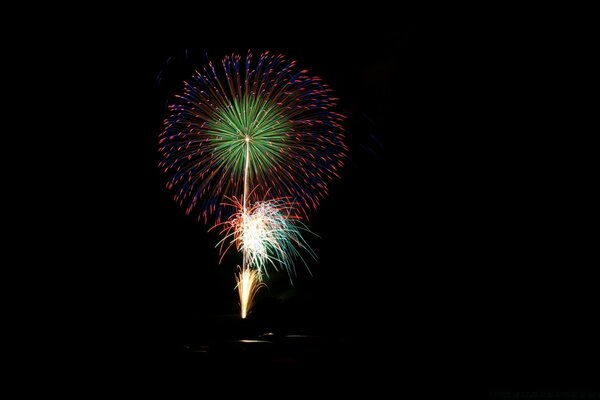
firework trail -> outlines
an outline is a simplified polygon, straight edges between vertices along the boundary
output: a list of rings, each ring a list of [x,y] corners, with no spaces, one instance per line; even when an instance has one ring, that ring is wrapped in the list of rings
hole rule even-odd
[[[266,285],[259,281],[259,271],[247,268],[245,269],[238,269],[236,276],[236,287],[240,300],[241,319],[245,319],[254,303],[254,298],[259,289]]]
[[[169,114],[159,139],[160,167],[168,177],[167,187],[174,192],[174,198],[190,214],[194,212],[207,222],[212,217],[225,236],[219,243],[222,256],[235,244],[237,250],[242,252],[243,261],[236,278],[243,319],[248,314],[255,294],[263,284],[263,276],[268,276],[267,265],[286,270],[290,278],[295,273],[293,261],[299,258],[307,265],[299,250],[306,251],[311,257],[317,258],[302,236],[301,232],[310,232],[300,220],[311,209],[316,209],[321,198],[327,194],[329,182],[337,176],[348,150],[342,136],[344,116],[334,111],[338,100],[330,95],[331,91],[318,77],[310,76],[307,70],[297,70],[295,61],[287,62],[283,55],[261,54],[256,62],[249,51],[245,58],[235,54],[224,57],[220,69],[210,62],[207,67],[196,72],[191,82],[184,82],[184,90],[169,107]],[[234,199],[234,207],[224,207],[226,199]],[[273,200],[265,200],[268,193]],[[250,185],[256,189],[249,192]]]

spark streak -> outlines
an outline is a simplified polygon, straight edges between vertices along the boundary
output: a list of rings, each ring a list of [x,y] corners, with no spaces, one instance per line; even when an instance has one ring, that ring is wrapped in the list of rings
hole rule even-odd
[[[259,271],[246,268],[244,269],[238,269],[236,276],[236,288],[238,291],[240,302],[241,318],[244,319],[248,316],[250,310],[253,305],[255,296],[259,289],[266,285],[259,281]]]

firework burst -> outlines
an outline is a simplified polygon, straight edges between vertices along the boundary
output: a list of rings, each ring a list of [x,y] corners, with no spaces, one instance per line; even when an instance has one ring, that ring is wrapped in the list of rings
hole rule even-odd
[[[250,207],[244,208],[241,202],[234,199],[233,205],[238,211],[226,221],[219,224],[223,238],[219,243],[221,258],[234,246],[245,255],[246,266],[258,270],[258,278],[262,281],[264,276],[268,276],[267,266],[271,266],[276,270],[282,269],[287,272],[290,280],[295,273],[295,260],[301,260],[308,269],[308,265],[302,254],[303,252],[316,260],[316,255],[303,237],[302,233],[314,234],[300,221],[300,217],[293,214],[293,205],[281,199],[257,202]]]
[[[246,318],[269,267],[286,270],[291,281],[295,273],[294,262],[300,259],[308,269],[303,253],[315,259],[316,255],[302,236],[306,232],[311,233],[301,220],[310,209],[316,209],[320,200],[327,192],[329,183],[337,174],[348,151],[342,133],[344,116],[334,111],[338,100],[331,96],[331,90],[317,77],[308,75],[308,70],[297,70],[295,61],[287,62],[282,55],[261,54],[257,62],[249,51],[245,58],[235,54],[224,58],[219,68],[209,62],[208,67],[196,72],[190,82],[184,82],[184,90],[169,107],[169,114],[159,139],[160,167],[168,176],[167,188],[174,191],[175,200],[186,209],[187,214],[194,212],[206,221],[214,217],[216,227],[220,227],[223,238],[219,243],[221,258],[234,246],[244,257],[236,276],[242,318]],[[228,199],[233,199],[231,204],[223,203]],[[255,189],[249,193],[251,184]]]
[[[256,61],[249,51],[245,58],[235,54],[225,57],[219,67],[209,62],[207,67],[195,73],[192,80],[184,83],[184,90],[169,107],[169,115],[160,138],[160,167],[169,177],[167,187],[174,191],[175,200],[185,208],[188,214],[195,212],[206,221],[212,215],[217,222],[227,219],[226,209],[220,206],[225,198],[239,196],[248,180],[258,187],[269,188],[275,198],[292,198],[299,214],[306,216],[307,211],[317,207],[321,198],[327,193],[330,180],[337,177],[347,151],[343,138],[341,124],[345,117],[334,111],[338,100],[331,96],[331,91],[318,77],[310,76],[307,70],[298,70],[295,61],[287,62],[283,56],[263,52]],[[257,190],[249,201],[256,202],[265,195]],[[253,160],[248,168],[248,159]]]

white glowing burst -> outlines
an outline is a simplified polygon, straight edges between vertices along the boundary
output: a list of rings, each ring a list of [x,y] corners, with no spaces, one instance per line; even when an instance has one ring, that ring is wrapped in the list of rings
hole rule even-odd
[[[238,251],[242,251],[245,258],[244,266],[258,270],[258,278],[262,281],[264,275],[268,276],[267,266],[271,265],[276,271],[280,268],[285,270],[291,278],[295,273],[294,260],[299,259],[309,268],[300,251],[305,251],[316,260],[316,255],[302,236],[302,231],[311,233],[297,217],[291,214],[293,207],[282,199],[258,202],[246,209],[234,200],[234,202],[238,210],[229,220],[222,223],[222,233],[226,235],[219,243],[222,256],[235,244]]]

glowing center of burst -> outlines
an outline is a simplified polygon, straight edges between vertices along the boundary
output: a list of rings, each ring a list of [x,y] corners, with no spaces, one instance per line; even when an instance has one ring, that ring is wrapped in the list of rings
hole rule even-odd
[[[248,143],[249,143],[251,139],[250,136],[245,136],[245,142]]]
[[[242,240],[244,247],[249,251],[256,254],[262,254],[266,253],[266,244],[270,237],[271,230],[269,226],[269,222],[266,216],[262,213],[253,213],[255,214],[244,213],[243,217]]]

